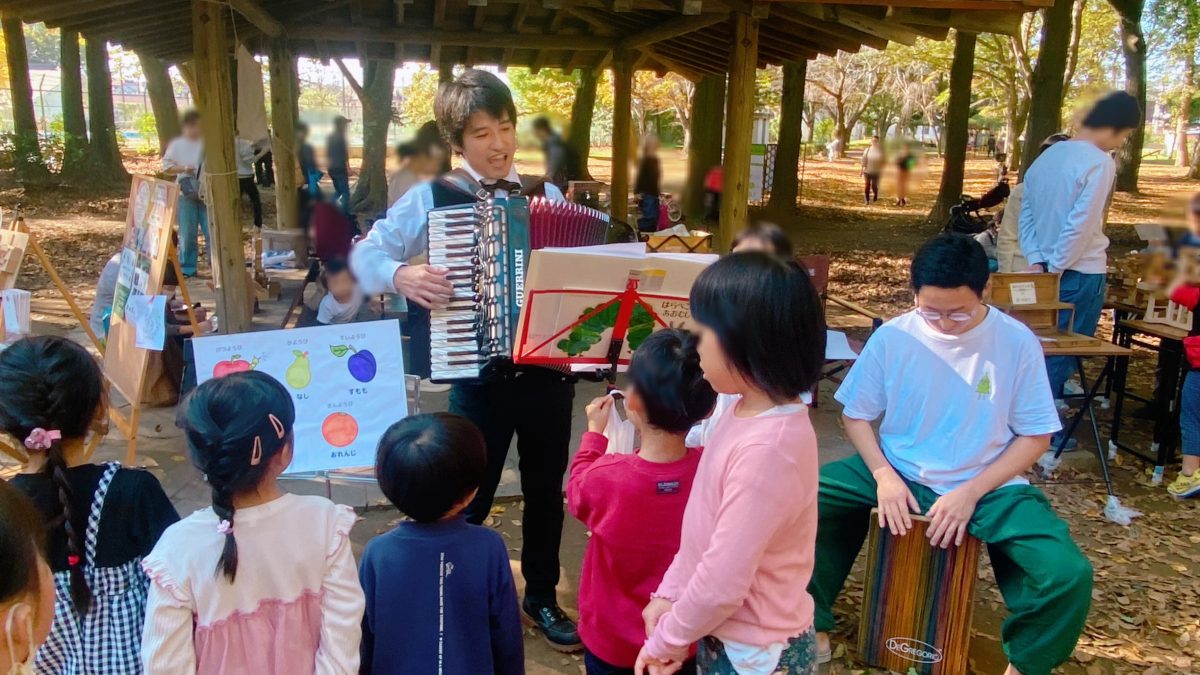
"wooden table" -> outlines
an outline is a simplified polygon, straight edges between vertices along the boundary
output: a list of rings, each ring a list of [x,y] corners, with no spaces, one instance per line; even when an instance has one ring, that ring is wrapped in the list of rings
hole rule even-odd
[[[1121,379],[1114,387],[1116,394],[1115,413],[1118,417],[1123,403],[1124,385],[1123,378],[1128,369],[1128,362],[1132,351],[1127,347],[1095,338],[1089,338],[1084,341],[1075,341],[1071,346],[1060,346],[1052,342],[1042,342],[1043,353],[1048,357],[1074,357],[1083,390],[1083,406],[1070,417],[1055,450],[1054,458],[1060,457],[1069,439],[1076,433],[1085,413],[1089,418],[1095,442],[1097,454],[1106,486],[1109,495],[1115,495],[1108,469],[1108,456],[1104,449],[1099,428],[1094,412],[1094,401],[1114,378]],[[1086,358],[1101,358],[1105,360],[1101,372],[1089,387],[1083,365]],[[1112,443],[1116,440],[1117,427],[1113,427]]]
[[[1184,357],[1182,341],[1187,335],[1187,330],[1141,320],[1120,320],[1114,327],[1114,343],[1122,347],[1129,348],[1135,345],[1155,351],[1157,355],[1156,371],[1158,380],[1152,397],[1148,399],[1125,391],[1128,369],[1128,360],[1118,366],[1112,382],[1119,398],[1129,397],[1154,406],[1154,430],[1149,454],[1118,441],[1121,422],[1121,406],[1116,406],[1113,417],[1109,448],[1110,454],[1122,450],[1155,465],[1152,481],[1155,485],[1161,483],[1165,467],[1173,458],[1179,442],[1179,409],[1178,402],[1187,363]],[[1158,345],[1137,338],[1138,335],[1159,339]]]

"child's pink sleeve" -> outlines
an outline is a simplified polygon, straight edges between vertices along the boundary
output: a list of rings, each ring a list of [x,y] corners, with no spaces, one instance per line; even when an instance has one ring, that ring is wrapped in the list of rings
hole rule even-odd
[[[1188,284],[1184,284],[1175,288],[1170,295],[1170,300],[1191,310],[1195,310],[1200,303],[1200,286]]]
[[[590,526],[589,519],[593,503],[591,491],[587,478],[589,470],[596,461],[604,456],[607,449],[608,440],[603,434],[592,432],[584,432],[579,449],[571,465],[566,489],[568,509],[571,514],[585,524]]]
[[[654,658],[676,660],[686,659],[689,646],[718,627],[741,606],[759,569],[763,554],[777,531],[795,510],[784,505],[806,497],[797,493],[795,475],[779,462],[771,446],[753,445],[746,447],[740,457],[732,464],[726,477],[713,531],[692,576],[684,581],[670,612],[663,616],[646,645],[647,652]],[[659,591],[672,584],[669,571]]]

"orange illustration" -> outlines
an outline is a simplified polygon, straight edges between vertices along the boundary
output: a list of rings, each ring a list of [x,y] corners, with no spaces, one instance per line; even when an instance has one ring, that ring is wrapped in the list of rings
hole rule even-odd
[[[329,415],[322,424],[322,435],[328,443],[336,447],[345,447],[354,442],[357,437],[359,430],[356,420],[349,414],[342,412],[337,412]]]

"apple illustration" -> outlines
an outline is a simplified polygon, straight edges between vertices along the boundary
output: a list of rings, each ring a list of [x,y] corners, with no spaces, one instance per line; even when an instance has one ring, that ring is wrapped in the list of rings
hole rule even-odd
[[[234,373],[248,371],[254,369],[260,360],[257,356],[250,361],[247,361],[241,358],[241,355],[234,355],[227,361],[222,361],[216,364],[213,370],[213,378],[219,378]]]
[[[355,379],[364,383],[372,381],[377,373],[377,364],[375,356],[368,349],[356,350],[352,345],[338,345],[329,347],[334,356],[340,358],[349,353],[351,354],[347,361],[348,370]]]

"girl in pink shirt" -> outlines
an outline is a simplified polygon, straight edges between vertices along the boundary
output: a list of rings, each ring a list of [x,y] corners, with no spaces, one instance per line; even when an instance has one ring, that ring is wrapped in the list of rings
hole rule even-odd
[[[635,673],[668,674],[678,671],[692,643],[699,641],[697,660],[698,673],[752,675],[815,673],[817,660],[812,599],[806,590],[813,566],[817,520],[818,465],[816,439],[801,395],[818,380],[824,352],[825,326],[817,294],[801,266],[760,251],[728,255],[704,271],[693,286],[690,299],[693,317],[701,326],[699,352],[703,374],[717,392],[741,397],[716,421],[703,454],[684,515],[680,548],[643,615],[649,637],[638,656]]]

